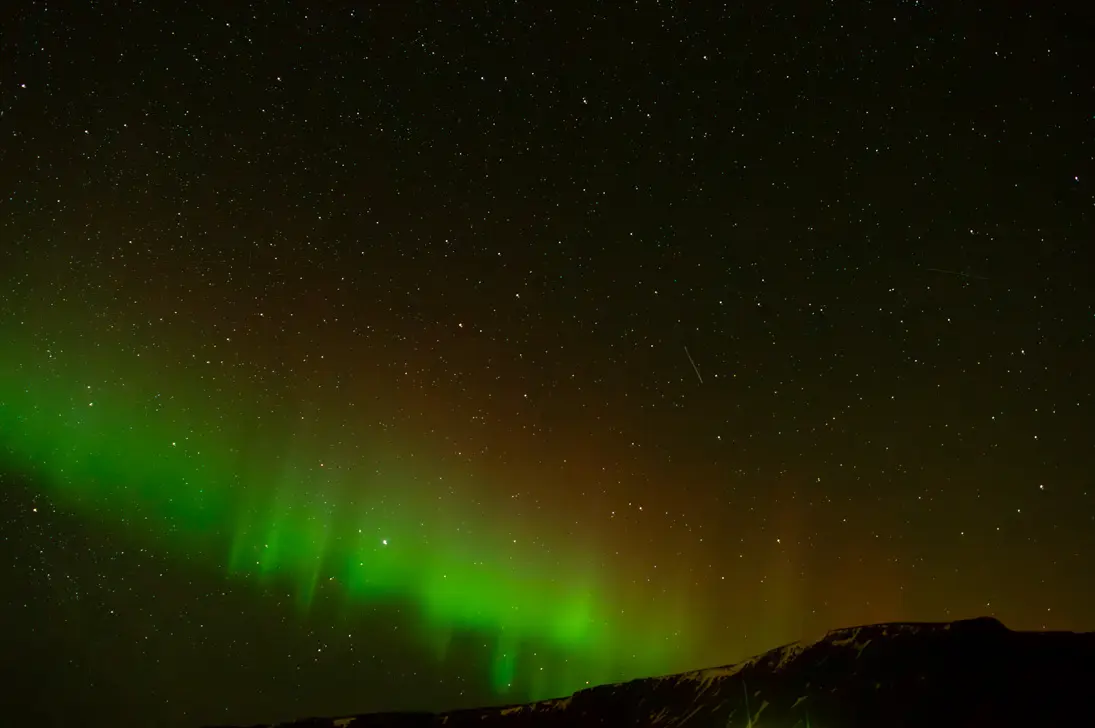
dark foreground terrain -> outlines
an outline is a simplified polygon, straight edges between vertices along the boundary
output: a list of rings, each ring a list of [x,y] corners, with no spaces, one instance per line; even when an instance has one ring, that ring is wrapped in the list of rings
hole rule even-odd
[[[870,727],[875,728],[961,726],[965,728],[1064,728],[1068,726],[1095,726],[1095,634],[1013,632],[991,617],[949,623],[887,624],[834,630],[817,642],[789,644],[734,665],[585,689],[568,697],[522,705],[439,713],[371,714],[333,718],[311,718],[283,724],[295,728],[358,728],[447,726],[563,727],[612,726],[824,728]]]

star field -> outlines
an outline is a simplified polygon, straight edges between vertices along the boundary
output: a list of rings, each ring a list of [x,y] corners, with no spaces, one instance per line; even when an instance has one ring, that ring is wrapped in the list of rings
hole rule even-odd
[[[583,8],[500,2],[314,8],[289,4],[25,4],[0,25],[0,558],[5,717],[40,724],[196,726],[391,709],[434,710],[553,697],[593,684],[719,665],[838,626],[993,615],[1013,629],[1095,630],[1095,378],[1095,104],[1091,14],[1005,4],[943,8],[928,2],[829,3],[772,9],[654,2]]]

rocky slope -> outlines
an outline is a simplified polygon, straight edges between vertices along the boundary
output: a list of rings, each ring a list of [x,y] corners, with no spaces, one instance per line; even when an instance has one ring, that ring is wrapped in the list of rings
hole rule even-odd
[[[991,618],[946,623],[876,625],[834,630],[815,643],[792,643],[734,665],[584,689],[568,697],[528,704],[441,713],[370,714],[337,718],[312,718],[284,724],[293,728],[326,728],[527,727],[644,726],[673,727],[878,728],[961,726],[965,728],[1063,728],[1067,726],[1095,726],[1095,634],[1015,632]]]

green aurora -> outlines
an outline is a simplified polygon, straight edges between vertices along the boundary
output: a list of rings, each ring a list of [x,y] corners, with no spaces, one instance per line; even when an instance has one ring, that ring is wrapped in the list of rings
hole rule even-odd
[[[512,539],[537,526],[517,523],[503,510],[489,516],[466,505],[475,492],[470,483],[451,484],[389,439],[348,437],[343,426],[338,444],[322,431],[299,426],[300,398],[272,402],[254,387],[226,388],[189,366],[169,365],[103,330],[93,334],[91,320],[52,309],[32,327],[22,324],[1,331],[5,344],[0,362],[0,455],[9,467],[30,471],[69,509],[115,525],[121,534],[155,541],[153,545],[227,575],[290,588],[302,613],[310,610],[320,581],[334,582],[347,611],[395,601],[413,606],[419,618],[418,637],[441,661],[456,630],[489,635],[494,652],[490,680],[499,697],[520,677],[533,699],[555,696],[592,684],[670,671],[689,645],[684,605],[629,598],[610,574],[602,573],[590,538]]]

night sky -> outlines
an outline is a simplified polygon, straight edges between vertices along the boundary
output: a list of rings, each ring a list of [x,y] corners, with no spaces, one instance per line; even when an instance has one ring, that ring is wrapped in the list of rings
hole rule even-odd
[[[0,24],[0,723],[193,726],[392,709],[440,709],[546,698],[604,682],[724,664],[830,628],[865,623],[994,615],[1014,629],[1095,629],[1095,72],[1093,17],[1029,3],[841,2],[734,4],[642,1],[616,4],[482,2],[338,4],[16,3]]]

